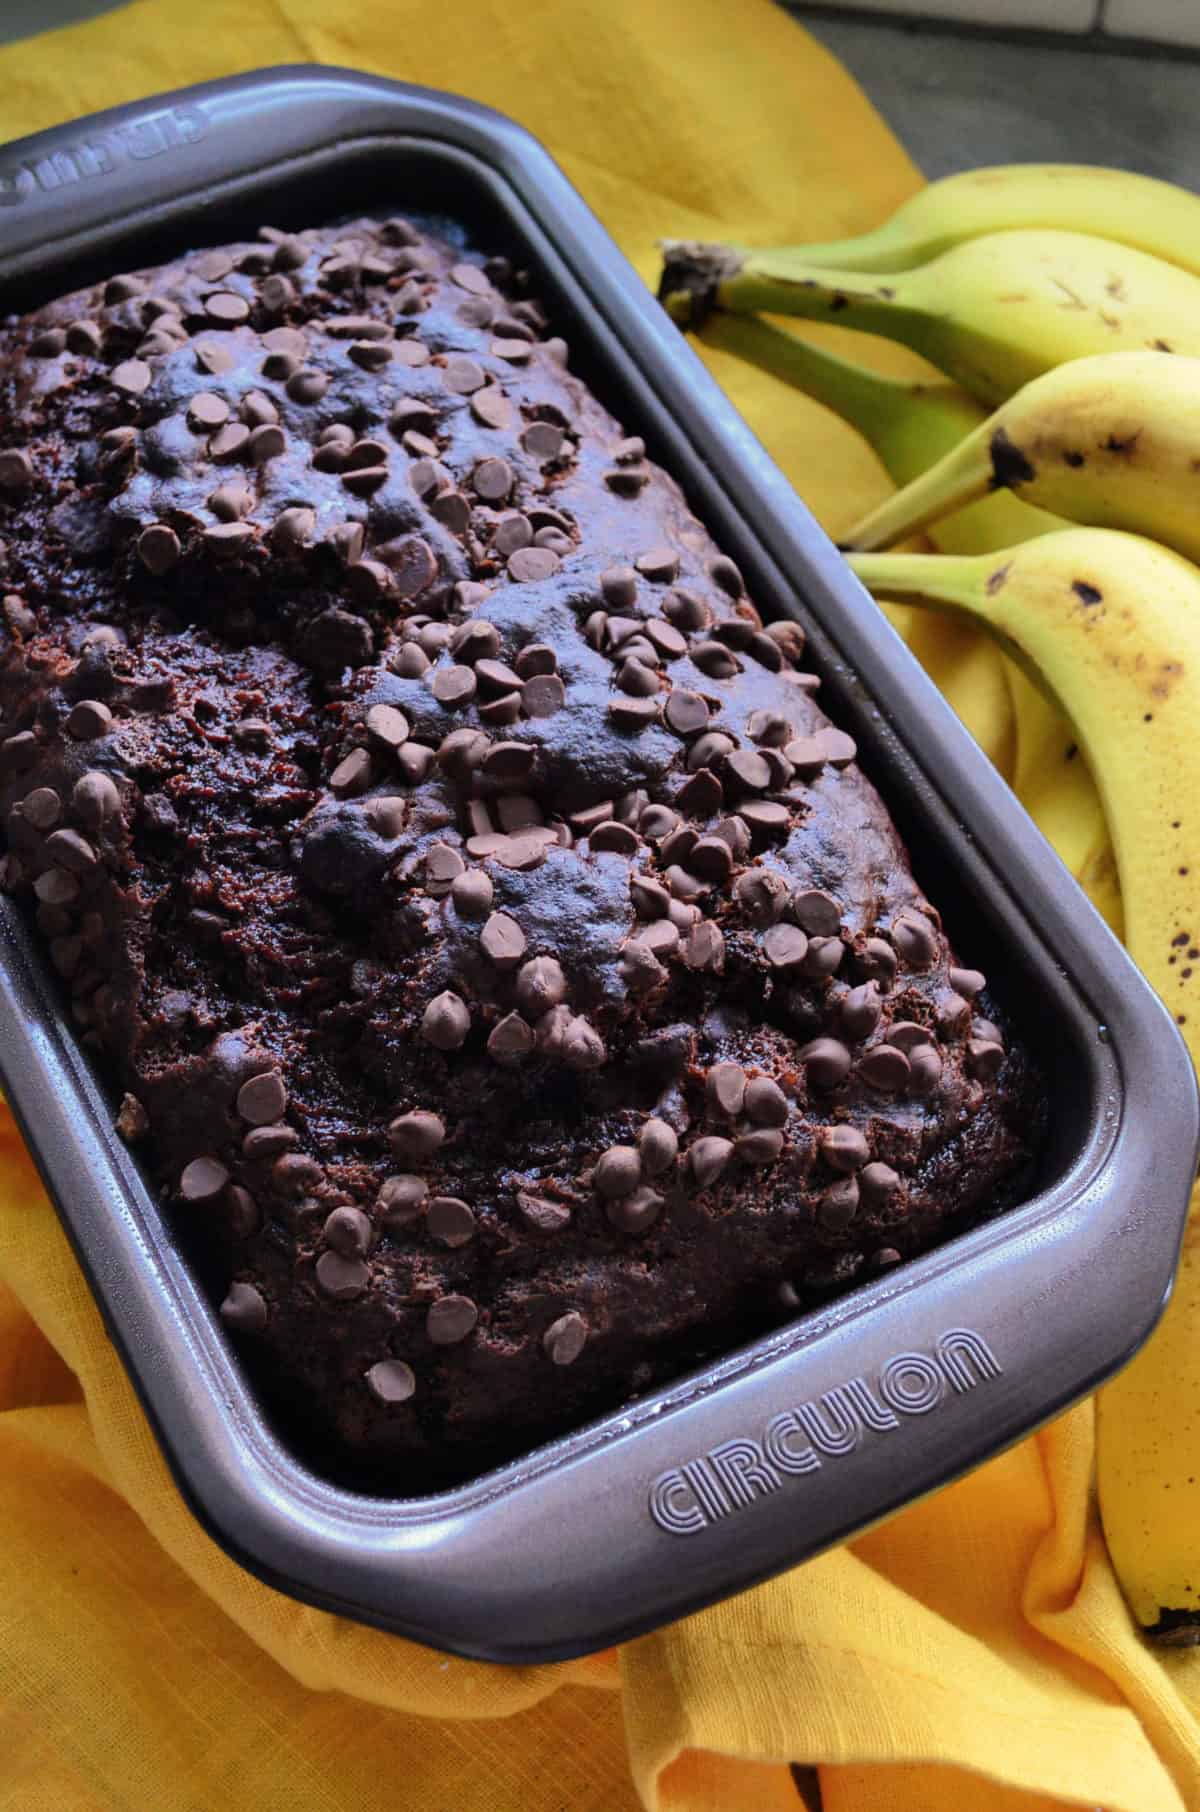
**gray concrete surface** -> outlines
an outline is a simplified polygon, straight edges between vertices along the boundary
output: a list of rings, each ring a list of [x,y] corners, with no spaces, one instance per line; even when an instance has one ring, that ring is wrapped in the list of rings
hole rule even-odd
[[[1124,166],[1200,188],[1200,111],[1196,106],[1200,64],[1189,58],[1100,48],[1094,42],[1046,37],[1013,41],[890,20],[835,17],[795,2],[788,9],[848,67],[928,177],[962,168],[1011,161],[1075,161]]]

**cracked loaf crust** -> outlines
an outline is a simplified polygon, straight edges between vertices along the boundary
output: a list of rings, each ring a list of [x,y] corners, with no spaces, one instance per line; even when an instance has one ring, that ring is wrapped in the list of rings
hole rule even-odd
[[[117,1120],[183,1228],[202,1237],[231,1334],[326,1452],[412,1487],[479,1468],[930,1244],[953,1218],[1011,1195],[1037,1125],[1029,1063],[986,1014],[983,975],[959,966],[848,736],[822,715],[794,624],[762,625],[736,566],[715,547],[673,483],[576,378],[520,274],[393,219],[209,250],[80,292],[0,328],[0,516],[5,637],[0,676],[0,785],[7,888],[31,908],[82,1035],[124,1097]]]

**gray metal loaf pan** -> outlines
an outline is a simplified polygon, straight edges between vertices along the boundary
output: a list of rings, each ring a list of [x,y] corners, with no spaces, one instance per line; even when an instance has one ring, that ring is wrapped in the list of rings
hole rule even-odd
[[[271,1427],[139,1172],[112,1130],[112,1112],[58,1007],[56,993],[13,910],[0,906],[0,1064],[6,1090],[183,1493],[213,1537],[255,1574],[301,1599],[462,1654],[516,1663],[564,1657],[635,1635],[804,1560],[996,1453],[1114,1372],[1150,1332],[1170,1286],[1196,1157],[1197,1097],[1190,1061],[1168,1015],[735,412],[547,154],[510,120],[454,97],[335,69],[277,69],[207,85],[85,119],[0,149],[0,274],[9,310],[189,245],[223,242],[268,220],[303,226],[376,205],[457,219],[481,245],[525,253],[586,377],[684,487],[695,510],[743,566],[763,607],[802,620],[832,714],[852,731],[966,962],[981,962],[1036,1049],[1048,1080],[1049,1147],[1035,1198],[782,1330],[457,1490],[402,1502],[350,1491],[318,1475]]]

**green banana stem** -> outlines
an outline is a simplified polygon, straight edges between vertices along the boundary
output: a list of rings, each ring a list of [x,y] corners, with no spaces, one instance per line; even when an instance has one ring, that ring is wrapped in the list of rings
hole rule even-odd
[[[889,553],[856,553],[848,556],[848,563],[859,579],[873,594],[900,602],[963,610],[986,617],[986,577],[996,566],[992,557]]]
[[[984,422],[948,453],[855,525],[843,543],[846,548],[864,551],[886,548],[986,495],[991,488],[1000,488],[1000,464],[993,443],[998,433],[989,422]]]
[[[909,305],[908,292],[919,272],[901,272],[879,283],[868,274],[806,263],[800,254],[803,248],[748,249],[719,243],[666,241],[663,245],[664,266],[658,295],[677,319],[695,322],[714,306],[733,313],[782,314],[833,322],[864,331],[875,332],[917,347],[918,340],[927,338],[927,311]]]
[[[905,270],[933,255],[942,247],[935,244],[932,249],[921,245],[919,254],[905,220],[894,217],[867,232],[839,240],[800,245],[793,248],[796,258],[809,265],[819,265],[866,273],[886,273]]]
[[[706,343],[745,360],[793,385],[846,420],[880,452],[895,430],[911,430],[915,417],[925,416],[932,431],[935,418],[943,440],[953,431],[966,435],[979,419],[980,407],[967,394],[948,382],[928,383],[888,378],[838,356],[752,316],[715,314],[704,325],[702,337]]]

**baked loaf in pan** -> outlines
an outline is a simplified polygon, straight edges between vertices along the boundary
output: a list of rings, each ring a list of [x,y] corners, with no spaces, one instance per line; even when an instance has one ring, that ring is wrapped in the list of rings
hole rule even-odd
[[[28,906],[149,1177],[215,1269],[229,1333],[330,1459],[416,1490],[574,1425],[710,1352],[930,1246],[953,1222],[1012,1198],[1036,1140],[1035,1082],[1027,1058],[987,1015],[982,974],[959,965],[849,736],[823,716],[795,624],[762,624],[734,563],[716,548],[673,482],[577,379],[519,272],[395,219],[257,239],[102,283],[0,327],[1,780],[6,888]]]

